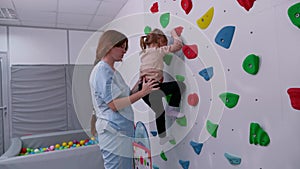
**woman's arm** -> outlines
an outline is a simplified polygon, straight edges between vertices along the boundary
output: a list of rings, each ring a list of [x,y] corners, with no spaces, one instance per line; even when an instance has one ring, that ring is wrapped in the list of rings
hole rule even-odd
[[[151,81],[145,82],[145,79],[143,79],[143,85],[142,90],[138,91],[139,92],[134,93],[127,97],[119,98],[115,99],[108,103],[108,105],[113,111],[117,111],[122,109],[132,104],[148,94],[152,91],[154,90],[158,90],[160,88],[158,87],[154,87],[158,84],[154,81]]]
[[[133,87],[130,92],[130,96],[131,95],[135,93],[138,92],[138,87],[141,82],[141,81],[140,77],[139,79]]]

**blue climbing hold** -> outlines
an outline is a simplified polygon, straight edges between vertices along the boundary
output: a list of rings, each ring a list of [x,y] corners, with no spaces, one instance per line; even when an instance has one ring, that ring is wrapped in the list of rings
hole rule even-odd
[[[235,30],[235,26],[225,26],[227,27],[223,27],[218,33],[215,39],[215,42],[222,47],[226,48],[227,50],[230,47],[233,37]]]
[[[153,169],[159,169],[159,167],[154,164],[152,166]]]
[[[203,145],[203,143],[193,142],[195,141],[190,141],[190,144],[193,148],[195,152],[195,153],[199,155],[202,149]]]
[[[149,132],[153,135],[151,136],[156,136],[157,135],[157,131],[151,131]]]
[[[206,68],[200,71],[199,74],[201,76],[207,81],[208,81],[212,78],[214,73],[213,72],[213,67],[209,67],[207,68]]]
[[[226,157],[230,164],[235,165],[239,165],[241,162],[241,158],[228,153],[224,153],[225,158]]]
[[[179,160],[179,162],[183,169],[188,169],[189,167],[190,162],[188,161]]]

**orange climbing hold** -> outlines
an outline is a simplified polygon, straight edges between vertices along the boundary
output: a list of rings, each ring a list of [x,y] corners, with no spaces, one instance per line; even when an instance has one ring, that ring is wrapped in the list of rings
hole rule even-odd
[[[151,6],[150,10],[152,13],[157,13],[159,11],[158,6],[158,2],[154,2],[156,3],[153,3],[152,8]]]
[[[191,10],[193,6],[192,1],[193,0],[181,0],[181,6],[183,10],[184,10],[186,14],[190,14],[189,13]]]

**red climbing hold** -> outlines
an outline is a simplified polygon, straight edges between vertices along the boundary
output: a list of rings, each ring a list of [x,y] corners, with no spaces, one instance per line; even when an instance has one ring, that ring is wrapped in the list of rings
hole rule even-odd
[[[183,27],[181,26],[179,26],[175,28],[175,32],[176,32],[178,36],[181,36],[182,30],[183,32]]]
[[[196,106],[198,104],[199,100],[199,98],[197,94],[195,93],[191,93],[193,94],[189,94],[188,97],[188,104],[192,106]]]
[[[287,92],[289,95],[292,107],[295,109],[300,110],[300,88],[289,88],[287,91]]]
[[[182,48],[182,50],[184,54],[188,59],[192,59],[196,58],[198,54],[198,50],[197,45],[184,45]]]
[[[150,9],[151,12],[154,13],[158,12],[159,11],[158,8],[158,2],[154,2],[156,3],[153,3],[152,7]]]
[[[237,0],[239,4],[243,7],[248,11],[252,8],[255,0]]]
[[[192,1],[193,0],[181,0],[181,6],[183,10],[184,10],[186,14],[190,14],[189,13],[191,10],[193,6]]]

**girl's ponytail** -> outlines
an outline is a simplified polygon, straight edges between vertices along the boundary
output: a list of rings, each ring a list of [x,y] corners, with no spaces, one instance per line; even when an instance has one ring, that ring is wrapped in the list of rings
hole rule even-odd
[[[140,46],[142,50],[145,50],[146,49],[146,45],[145,40],[147,37],[148,36],[141,36],[140,41]]]

